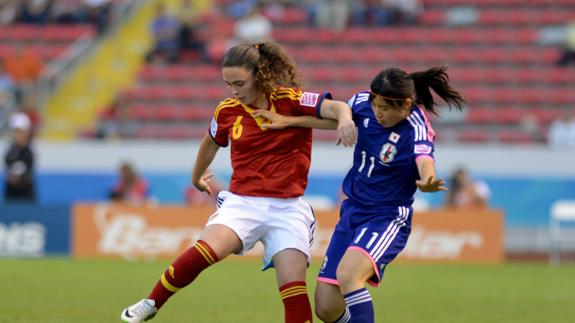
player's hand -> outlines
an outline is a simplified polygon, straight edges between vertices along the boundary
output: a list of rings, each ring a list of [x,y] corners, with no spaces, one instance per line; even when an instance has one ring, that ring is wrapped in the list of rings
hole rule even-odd
[[[289,126],[288,118],[280,114],[263,109],[257,109],[252,112],[252,116],[257,117],[265,118],[267,122],[263,123],[262,128],[265,129],[283,129]]]
[[[337,145],[342,144],[346,147],[352,147],[357,141],[357,130],[355,124],[352,119],[347,119],[345,120],[338,121],[337,132]]]
[[[214,175],[212,171],[208,170],[200,177],[199,181],[193,183],[196,188],[200,191],[202,192],[206,192],[208,195],[212,196],[212,192],[211,188],[209,184]]]
[[[433,175],[428,178],[423,180],[418,180],[417,179],[416,184],[420,191],[424,192],[428,192],[447,191],[448,189],[445,185],[445,183],[443,179],[436,179]]]

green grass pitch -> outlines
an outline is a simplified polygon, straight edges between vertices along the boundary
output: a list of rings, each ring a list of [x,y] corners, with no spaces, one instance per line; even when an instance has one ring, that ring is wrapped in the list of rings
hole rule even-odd
[[[575,322],[575,265],[552,267],[542,263],[515,263],[499,265],[430,265],[396,263],[387,268],[383,284],[378,289],[371,289],[377,318],[376,322],[465,322],[522,322]],[[1,259],[0,264],[0,322],[53,323],[80,322],[118,322],[122,308],[146,296],[169,261],[143,262],[128,262],[117,260],[25,259],[19,260]],[[259,262],[235,258],[218,264],[200,275],[196,282],[183,290],[170,300],[152,322],[167,322],[228,323],[233,322],[266,323],[283,322],[283,308],[277,291],[274,271],[260,272]],[[308,285],[312,295],[319,261],[309,270]]]

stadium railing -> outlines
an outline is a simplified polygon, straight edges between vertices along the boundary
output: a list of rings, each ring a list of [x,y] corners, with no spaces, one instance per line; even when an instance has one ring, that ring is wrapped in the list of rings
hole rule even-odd
[[[550,264],[555,265],[560,264],[561,248],[562,245],[569,244],[575,245],[575,237],[567,234],[561,229],[562,223],[569,222],[575,223],[575,200],[558,200],[551,205],[550,220],[550,243],[549,258]]]

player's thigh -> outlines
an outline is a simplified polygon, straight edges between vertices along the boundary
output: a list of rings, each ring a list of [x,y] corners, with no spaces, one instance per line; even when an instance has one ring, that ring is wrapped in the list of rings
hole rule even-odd
[[[364,251],[357,248],[348,248],[345,253],[338,266],[336,274],[341,287],[345,285],[355,285],[360,286],[375,274],[374,267],[372,260]]]
[[[350,229],[347,223],[340,221],[337,225],[333,233],[321,266],[318,275],[318,281],[320,282],[337,285],[338,284],[336,275],[336,271],[339,264],[348,247],[349,247],[353,240],[354,234],[354,230]]]
[[[295,281],[305,281],[306,279],[307,262],[308,256],[301,251],[296,249],[289,248],[281,251],[274,255],[272,259],[274,266],[276,269],[276,275],[278,286],[281,286],[287,283]]]
[[[217,255],[220,260],[226,257],[232,253],[236,253],[242,250],[243,246],[242,242],[234,230],[224,225],[220,224],[213,224],[206,227],[204,231],[201,235],[200,239],[206,242],[214,251]]]
[[[265,268],[269,268],[271,264],[278,269],[278,259],[288,258],[294,261],[292,267],[295,267],[295,262],[297,259],[298,276],[300,272],[305,278],[305,269],[311,261],[310,247],[313,240],[313,229],[315,225],[315,220],[311,208],[303,202],[299,201],[285,202],[287,203],[276,204],[270,207],[273,212],[266,214],[267,220],[264,227],[268,230],[262,236],[261,241],[265,247],[264,256],[264,262]],[[298,260],[304,255],[303,261]]]

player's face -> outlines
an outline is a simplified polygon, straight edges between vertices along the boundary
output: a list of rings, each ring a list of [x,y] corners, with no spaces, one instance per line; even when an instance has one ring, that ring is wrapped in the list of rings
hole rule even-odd
[[[382,126],[387,128],[392,127],[404,120],[408,117],[411,111],[411,99],[406,99],[403,103],[400,109],[397,109],[387,103],[387,102],[382,96],[376,95],[375,96],[370,104],[378,122],[383,125]]]
[[[252,72],[245,68],[241,67],[225,67],[222,69],[223,79],[231,93],[233,97],[239,99],[245,105],[254,104],[261,94],[255,86],[255,81]]]

